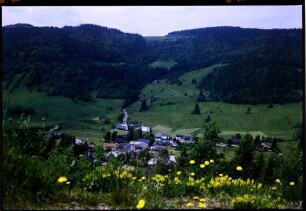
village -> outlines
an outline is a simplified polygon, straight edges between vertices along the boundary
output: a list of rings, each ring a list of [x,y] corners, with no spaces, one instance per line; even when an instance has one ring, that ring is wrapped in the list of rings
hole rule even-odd
[[[149,153],[150,158],[146,161],[148,166],[158,165],[164,157],[162,158],[159,154],[163,151],[167,153],[166,165],[177,165],[177,156],[173,152],[177,151],[179,146],[183,144],[193,144],[195,140],[192,135],[182,134],[176,134],[174,138],[166,132],[158,131],[154,134],[149,126],[141,124],[139,121],[135,120],[128,121],[128,114],[126,109],[123,109],[123,118],[121,122],[118,122],[115,128],[108,132],[109,136],[104,138],[103,147],[106,153],[104,160],[100,161],[94,153],[95,144],[91,140],[80,138],[75,138],[75,145],[82,145],[86,144],[88,146],[87,151],[87,156],[94,164],[101,163],[105,166],[111,158],[116,158],[119,156],[127,158],[138,162],[139,157],[144,153]],[[240,138],[232,137],[229,139],[225,139],[221,142],[216,144],[216,147],[222,148],[233,147],[239,147]],[[271,151],[269,143],[260,143],[257,149],[259,151]],[[98,119],[103,125],[108,119],[102,116]],[[131,138],[131,134],[134,134]]]

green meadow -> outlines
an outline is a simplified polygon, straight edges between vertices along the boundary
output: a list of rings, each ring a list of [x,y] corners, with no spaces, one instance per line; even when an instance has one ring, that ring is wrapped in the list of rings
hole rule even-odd
[[[276,105],[272,108],[267,108],[267,105],[236,105],[218,102],[208,102],[200,103],[201,114],[197,115],[191,114],[194,108],[195,102],[188,102],[171,105],[157,106],[150,107],[148,111],[142,112],[134,112],[130,114],[130,118],[138,120],[145,124],[150,126],[154,129],[158,125],[173,129],[168,132],[185,129],[203,128],[205,124],[205,119],[209,114],[211,118],[211,122],[216,122],[224,136],[230,136],[234,135],[238,132],[242,133],[251,132],[252,135],[262,135],[280,137],[290,139],[294,131],[293,126],[296,123],[302,120],[302,107],[301,103],[293,103],[281,105]],[[246,115],[247,107],[251,107],[251,113]]]
[[[121,114],[121,110],[122,100],[114,99],[97,99],[97,103],[90,103],[80,102],[76,103],[67,98],[60,96],[48,96],[42,93],[36,92],[34,91],[30,92],[22,88],[16,89],[11,93],[7,90],[2,90],[3,99],[2,100],[4,110],[8,106],[16,106],[31,107],[35,109],[35,113],[31,118],[31,124],[34,126],[53,126],[57,124],[63,126],[64,130],[78,137],[102,137],[107,130],[111,129],[112,125],[117,123],[118,116]],[[111,124],[103,124],[99,122],[99,116],[104,116],[110,119]],[[12,118],[20,118],[16,116]]]
[[[244,134],[248,132],[255,137],[256,135],[265,136],[273,136],[287,139],[291,139],[294,131],[293,126],[297,123],[302,121],[302,103],[290,103],[281,105],[277,104],[273,105],[273,108],[268,108],[268,104],[251,105],[231,104],[220,102],[207,102],[199,103],[201,114],[197,115],[191,114],[196,103],[196,99],[199,94],[199,90],[195,86],[204,76],[213,71],[215,67],[225,64],[217,64],[206,68],[186,73],[178,79],[183,82],[182,85],[172,84],[165,80],[156,81],[144,87],[140,95],[140,99],[147,99],[149,110],[144,112],[138,112],[140,105],[140,101],[133,104],[128,108],[129,118],[141,121],[144,124],[151,126],[154,131],[161,131],[168,132],[173,135],[180,133],[202,135],[204,125],[208,123],[204,121],[209,114],[211,122],[215,121],[220,128],[222,137],[230,137],[238,133]],[[246,114],[248,107],[252,108],[250,114]],[[193,78],[196,83],[191,82]]]
[[[280,105],[276,104],[271,108],[267,108],[267,104],[253,105],[238,105],[219,102],[207,102],[199,103],[201,114],[197,115],[190,114],[194,108],[199,91],[196,86],[203,77],[214,70],[214,68],[224,64],[217,64],[207,68],[201,69],[184,74],[178,79],[183,82],[181,85],[173,84],[165,80],[156,81],[144,87],[140,95],[140,99],[147,99],[149,110],[144,112],[139,112],[140,105],[140,101],[134,103],[127,108],[129,115],[129,120],[138,120],[144,125],[150,126],[154,132],[162,131],[167,132],[174,136],[177,134],[188,134],[202,136],[204,125],[210,123],[204,121],[209,114],[212,122],[216,122],[220,128],[222,137],[230,137],[238,133],[244,134],[248,132],[253,136],[259,135],[264,136],[272,136],[290,139],[294,131],[293,126],[298,122],[302,121],[302,103],[291,103]],[[50,96],[34,91],[29,91],[22,85],[22,78],[28,76],[19,75],[14,78],[7,89],[2,89],[3,110],[9,106],[15,106],[20,105],[24,107],[31,107],[35,109],[35,113],[31,118],[31,124],[34,126],[62,125],[65,131],[79,137],[95,137],[100,138],[104,136],[105,132],[113,128],[117,124],[119,115],[122,113],[121,106],[123,101],[119,99],[97,99],[95,103],[75,102],[67,98],[60,96]],[[110,119],[111,124],[103,124],[98,121],[99,116],[105,116]],[[158,65],[171,65],[171,61],[167,63],[158,63]],[[252,108],[250,114],[246,114],[248,107]],[[12,92],[8,91],[15,86]],[[13,118],[20,118],[16,116]]]

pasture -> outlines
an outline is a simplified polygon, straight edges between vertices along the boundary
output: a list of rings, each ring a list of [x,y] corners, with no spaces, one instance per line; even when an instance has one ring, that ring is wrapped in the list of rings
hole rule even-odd
[[[11,93],[7,90],[2,90],[2,97],[3,95],[2,103],[4,109],[9,106],[16,106],[31,107],[35,109],[35,113],[31,118],[31,126],[48,126],[61,125],[65,131],[79,137],[100,137],[105,134],[105,131],[110,130],[113,124],[117,124],[117,119],[121,112],[121,106],[123,101],[118,99],[97,99],[97,103],[92,103],[78,102],[76,103],[69,99],[61,96],[50,96],[34,91],[30,92],[22,88],[16,89]],[[98,121],[99,116],[105,116],[110,119],[111,124],[103,124]],[[21,116],[17,116],[13,118],[18,118]]]

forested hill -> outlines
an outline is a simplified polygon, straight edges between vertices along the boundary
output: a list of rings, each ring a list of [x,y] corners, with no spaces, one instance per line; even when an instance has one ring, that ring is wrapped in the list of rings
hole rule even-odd
[[[53,27],[36,27],[26,24],[18,24],[3,27],[3,88],[15,89],[19,84],[24,84],[29,90],[33,89],[44,92],[50,95],[61,95],[78,100],[92,101],[96,97],[124,98],[126,105],[138,99],[139,90],[146,84],[161,78],[167,78],[172,80],[185,72],[202,68],[219,63],[229,64],[216,69],[199,83],[198,87],[206,91],[208,99],[237,103],[264,103],[300,101],[303,87],[302,54],[302,29],[276,29],[272,30],[246,29],[235,27],[215,27],[171,32],[166,36],[155,39],[144,38],[137,34],[124,33],[118,30],[89,24],[72,27],[57,28]],[[172,60],[172,67],[154,66],[151,64],[156,62],[160,64]]]
[[[16,25],[3,27],[4,75],[4,88],[11,87],[11,80],[21,74],[22,80],[28,89],[35,89],[39,91],[45,92],[50,95],[62,95],[73,99],[80,100],[91,101],[93,90],[97,97],[102,97],[123,98],[130,99],[137,96],[137,90],[141,88],[141,85],[152,79],[146,79],[141,70],[154,58],[146,56],[151,53],[145,40],[141,35],[124,33],[118,30],[89,24],[72,27],[54,28],[56,27],[36,27],[26,24],[20,24]]]

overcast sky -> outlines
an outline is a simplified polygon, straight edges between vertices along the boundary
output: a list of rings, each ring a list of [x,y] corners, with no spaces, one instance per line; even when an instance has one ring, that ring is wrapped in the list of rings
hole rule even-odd
[[[93,6],[79,7],[75,6],[63,7],[50,7],[46,6],[24,7],[4,7],[2,9],[2,26],[18,23],[28,23],[37,26],[55,26],[59,27],[68,26],[76,26],[81,24],[90,23],[112,28],[116,28],[124,32],[137,33],[146,36],[163,36],[170,32],[179,30],[208,27],[217,26],[239,26],[245,28],[259,28],[263,29],[280,28],[302,28],[302,6]]]

